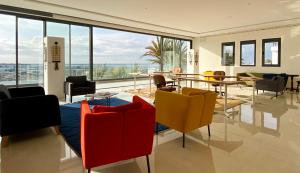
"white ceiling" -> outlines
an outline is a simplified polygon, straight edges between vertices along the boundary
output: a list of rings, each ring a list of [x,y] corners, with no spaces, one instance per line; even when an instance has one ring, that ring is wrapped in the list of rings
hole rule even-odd
[[[32,3],[39,4],[35,7],[51,12],[56,13],[89,19],[141,28],[184,35],[193,37],[224,33],[235,32],[281,26],[285,25],[300,24],[300,0],[210,0],[83,0],[22,0]]]

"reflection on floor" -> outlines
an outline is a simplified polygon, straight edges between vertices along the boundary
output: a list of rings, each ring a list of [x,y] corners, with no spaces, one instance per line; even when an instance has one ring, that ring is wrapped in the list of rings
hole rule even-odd
[[[237,172],[242,173],[251,172],[260,173],[274,172],[287,173],[295,173],[300,171],[300,95],[287,92],[282,96],[280,96],[276,99],[270,99],[269,94],[262,94],[257,97],[257,104],[253,105],[247,103],[236,108],[237,112],[233,117],[226,118],[222,115],[215,114],[211,128],[212,137],[208,139],[207,128],[201,128],[192,132],[187,135],[186,144],[186,148],[181,148],[181,134],[172,130],[167,131],[155,138],[153,152],[150,158],[152,172],[161,173],[166,173],[170,172],[175,173],[194,173],[198,172],[211,173],[227,173]],[[56,136],[50,128],[22,135],[15,136],[11,138],[10,145],[6,148],[1,148],[1,173],[33,173],[37,172],[50,173],[82,173],[83,169],[81,165],[81,161],[65,143],[61,136]],[[136,159],[126,161],[93,169],[93,172],[102,173],[147,173],[145,157],[141,157]],[[130,101],[131,95],[127,93],[121,93],[117,96]],[[246,90],[251,93],[251,89],[242,89],[242,92],[237,94],[245,93]],[[231,88],[233,91],[238,89]]]

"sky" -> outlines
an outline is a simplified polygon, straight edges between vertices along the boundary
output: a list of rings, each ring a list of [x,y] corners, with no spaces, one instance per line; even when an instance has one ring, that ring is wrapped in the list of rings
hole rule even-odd
[[[94,28],[93,52],[94,54],[94,64],[107,63],[122,64],[149,63],[149,57],[141,57],[146,51],[145,47],[151,45],[151,40],[156,40],[156,36],[114,30],[101,28]],[[43,21],[24,19],[19,18],[19,48],[19,63],[42,63],[43,59],[43,51],[42,47],[43,43]],[[14,16],[4,15],[0,14],[0,63],[15,63],[15,22],[16,18]],[[71,48],[72,64],[89,64],[89,27],[71,25]],[[68,50],[69,46],[69,25],[57,23],[47,22],[47,36],[65,37],[65,50]],[[69,51],[65,51],[65,56],[69,57]],[[68,59],[66,59],[66,63],[68,63]]]

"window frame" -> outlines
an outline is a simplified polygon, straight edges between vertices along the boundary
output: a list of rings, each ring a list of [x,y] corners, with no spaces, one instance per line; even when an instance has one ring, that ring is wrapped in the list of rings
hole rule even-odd
[[[256,40],[247,40],[243,41],[240,41],[240,66],[244,66],[248,67],[246,66],[251,67],[255,67],[256,65]],[[254,44],[254,65],[243,65],[242,62],[242,47],[243,45],[247,45],[248,44]]]
[[[221,51],[221,66],[235,66],[235,42],[224,42],[220,45],[222,46]],[[224,53],[223,54],[224,48],[224,46],[233,46],[233,64],[231,65],[226,65],[225,61],[225,57],[223,57]]]
[[[266,39],[263,39],[262,42],[262,66],[265,67],[280,67],[281,65],[281,38],[270,38]],[[270,42],[278,42],[278,64],[275,65],[271,64],[265,64],[265,43],[269,43]]]

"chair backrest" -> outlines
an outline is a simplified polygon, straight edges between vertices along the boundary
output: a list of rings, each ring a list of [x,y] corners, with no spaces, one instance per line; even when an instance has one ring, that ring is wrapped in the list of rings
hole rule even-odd
[[[222,82],[225,78],[225,72],[223,71],[214,71],[214,74],[212,75],[217,75],[219,76],[215,76],[214,79],[218,81],[222,80]],[[224,76],[224,77],[223,78],[223,76]]]
[[[206,71],[204,72],[203,73],[203,74],[208,76],[212,76],[214,73],[213,71]],[[214,80],[214,78],[210,77],[204,77],[204,80]]]
[[[153,76],[154,83],[157,87],[158,88],[166,86],[166,81],[164,76],[159,74]]]
[[[86,100],[81,103],[81,149],[83,165],[86,168],[90,168],[132,158],[151,154],[153,141],[155,117],[155,108],[141,99],[135,96],[132,101],[142,103],[141,107],[120,112],[117,111],[113,112],[106,109],[106,112],[92,113]]]
[[[155,100],[156,114],[156,118],[157,122],[161,123],[173,129],[177,130],[181,132],[188,132],[195,129],[200,127],[211,123],[215,105],[216,99],[216,94],[215,92],[197,89],[187,88],[183,88],[183,94],[165,92],[163,91],[156,91]]]
[[[85,85],[86,81],[87,81],[87,77],[85,76],[69,76],[66,78],[66,82],[70,82],[74,84],[75,85],[80,86]]]

